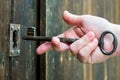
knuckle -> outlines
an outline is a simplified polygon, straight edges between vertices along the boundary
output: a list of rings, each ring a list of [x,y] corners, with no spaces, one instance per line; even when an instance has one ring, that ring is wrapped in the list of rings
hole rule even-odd
[[[86,34],[82,39],[81,37],[81,41],[82,43],[85,42],[89,42],[90,40]]]
[[[77,50],[75,49],[71,46],[69,48],[71,53],[73,54],[77,54]]]
[[[84,50],[80,50],[79,52],[79,56],[82,58],[83,58],[87,57],[85,55],[86,52]]]
[[[88,62],[83,60],[79,58],[78,57],[79,62],[83,64],[88,64]]]
[[[92,49],[90,45],[87,45],[86,50],[85,50],[87,54],[89,50],[89,53]]]
[[[82,15],[83,18],[88,18],[93,16],[89,14],[88,14]]]
[[[89,57],[88,62],[88,64],[93,64],[92,59],[93,58]]]
[[[78,57],[76,58],[78,59],[80,63],[85,64],[93,64],[93,62],[92,61],[88,59],[89,60],[83,60],[82,58]]]
[[[59,43],[58,45],[54,45],[52,46],[54,50],[59,51],[57,52],[61,52],[61,47]]]
[[[85,63],[85,61],[78,55],[77,54],[77,59],[78,59],[80,63]]]

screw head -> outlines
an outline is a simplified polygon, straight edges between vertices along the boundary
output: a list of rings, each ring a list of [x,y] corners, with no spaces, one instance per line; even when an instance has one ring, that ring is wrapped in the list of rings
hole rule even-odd
[[[14,30],[14,26],[11,26],[11,30],[13,31]]]

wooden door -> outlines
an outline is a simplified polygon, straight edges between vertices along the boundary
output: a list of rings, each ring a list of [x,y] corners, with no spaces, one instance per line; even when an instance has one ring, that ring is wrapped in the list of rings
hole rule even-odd
[[[98,16],[103,17],[114,23],[118,23],[119,25],[120,19],[120,9],[119,11],[120,4],[120,0],[0,0],[0,80],[120,80],[120,65],[119,63],[120,59],[119,57],[115,57],[108,60],[104,62],[99,64],[89,65],[82,64],[75,58],[71,55],[69,51],[63,52],[64,53],[59,53],[53,50],[46,53],[46,54],[38,56],[35,52],[36,47],[40,44],[37,42],[27,41],[21,40],[20,55],[18,56],[11,56],[9,55],[10,43],[10,34],[9,36],[10,23],[20,24],[22,29],[21,34],[22,35],[26,34],[26,29],[31,26],[35,26],[37,29],[37,35],[52,36],[54,36],[61,33],[71,27],[65,23],[62,19],[62,14],[64,10],[67,10],[75,14],[89,14]]]
[[[10,31],[9,33],[10,27],[10,23],[16,24],[20,24],[21,26],[21,35],[25,35],[26,33],[25,29],[27,29],[27,27],[36,26],[37,26],[37,0],[0,0],[0,80],[37,80],[37,75],[36,77],[37,71],[36,72],[37,66],[37,56],[35,52],[36,44],[37,46],[36,42],[27,41],[21,40],[20,55],[18,56],[11,56],[9,55],[10,45]]]
[[[53,50],[46,53],[46,80],[120,80],[120,66],[119,61],[120,63],[120,59],[119,57],[115,57],[108,60],[102,63],[98,64],[90,65],[86,64],[82,64],[75,58],[71,55],[69,51],[66,51],[62,53],[59,53]],[[71,27],[65,23],[64,22],[62,18],[62,14],[64,10],[67,10],[72,13],[81,15],[82,14],[89,14],[102,17],[105,18],[114,23],[119,23],[120,21],[120,0],[46,0],[46,36],[54,36],[63,32],[69,28]]]

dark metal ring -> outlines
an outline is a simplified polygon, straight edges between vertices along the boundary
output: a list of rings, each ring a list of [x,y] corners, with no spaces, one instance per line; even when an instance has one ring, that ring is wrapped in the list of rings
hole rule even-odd
[[[99,46],[102,53],[106,55],[110,55],[116,51],[118,43],[116,36],[111,32],[110,31],[106,31],[102,33],[99,41]],[[104,50],[104,38],[106,34],[111,34],[113,37],[113,50],[110,52]]]

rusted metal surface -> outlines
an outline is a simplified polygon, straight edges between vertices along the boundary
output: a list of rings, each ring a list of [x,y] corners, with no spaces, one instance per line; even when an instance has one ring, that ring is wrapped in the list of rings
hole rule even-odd
[[[18,24],[10,24],[10,37],[9,35],[10,39],[10,53],[9,51],[10,54],[8,55],[12,57],[13,56],[19,56],[20,54],[20,48],[21,42],[20,44],[21,40],[21,34],[20,25]]]

